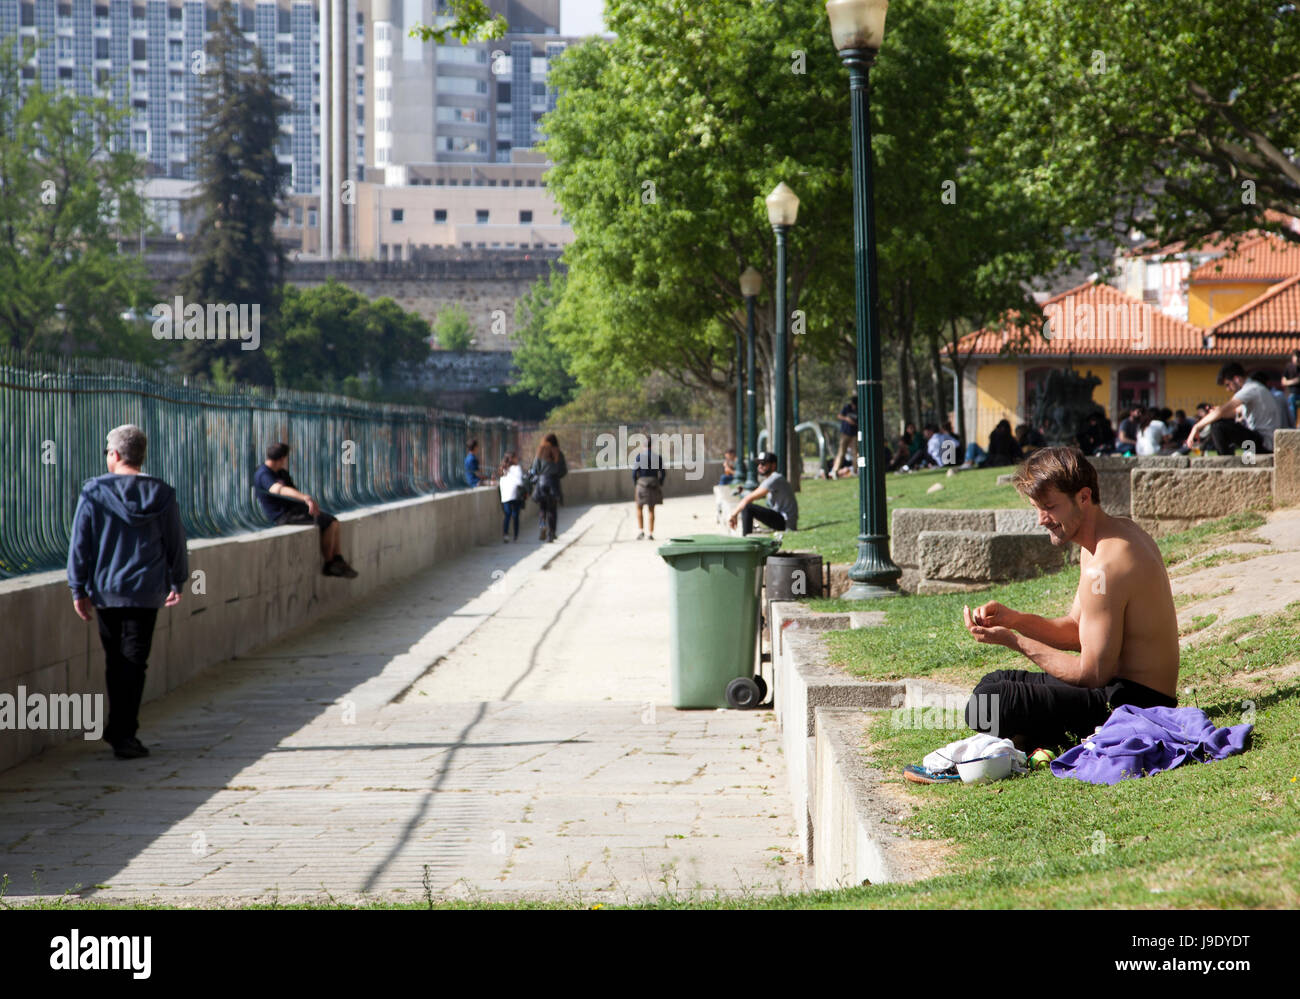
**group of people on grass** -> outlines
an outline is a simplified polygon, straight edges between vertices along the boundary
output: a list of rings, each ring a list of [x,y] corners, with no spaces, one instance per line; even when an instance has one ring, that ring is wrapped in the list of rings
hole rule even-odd
[[[1197,405],[1194,419],[1181,410],[1134,404],[1116,426],[1111,424],[1100,407],[1087,414],[1078,427],[1073,441],[1086,456],[1144,456],[1210,453],[1230,456],[1239,448],[1271,454],[1275,430],[1295,428],[1300,399],[1300,350],[1295,350],[1277,388],[1271,388],[1264,373],[1249,375],[1238,361],[1223,364],[1216,382],[1232,395],[1218,406],[1205,401]],[[964,445],[949,423],[925,425],[920,432],[909,422],[891,454],[887,448],[886,466],[889,471],[906,472],[928,467],[991,467],[1017,464],[1048,443],[1043,429],[1020,423],[1013,432],[1009,420],[1002,419],[990,434],[987,450],[973,442]]]

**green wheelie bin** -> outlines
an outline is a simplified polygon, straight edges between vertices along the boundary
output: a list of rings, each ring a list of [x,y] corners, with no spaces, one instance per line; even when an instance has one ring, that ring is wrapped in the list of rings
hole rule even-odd
[[[759,626],[761,571],[767,557],[777,551],[781,543],[773,537],[738,537],[723,535],[699,535],[671,539],[657,550],[672,572],[671,622],[672,632],[671,675],[672,704],[678,708],[757,707],[767,692],[754,677]]]

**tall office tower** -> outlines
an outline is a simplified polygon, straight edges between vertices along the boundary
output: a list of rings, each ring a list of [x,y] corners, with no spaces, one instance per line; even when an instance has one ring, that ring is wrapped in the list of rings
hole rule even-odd
[[[24,86],[39,82],[45,88],[66,87],[82,94],[100,94],[132,113],[119,141],[146,159],[150,177],[195,180],[195,158],[202,120],[202,52],[226,0],[0,0],[0,45],[17,35],[39,46],[34,58],[22,68]],[[365,162],[364,119],[357,102],[364,99],[366,21],[371,0],[236,0],[238,21],[247,39],[260,48],[278,90],[292,105],[283,121],[278,160],[291,172],[290,193],[307,196],[320,189],[319,106],[327,95],[334,125],[327,131],[335,151],[334,177],[360,180]],[[343,57],[322,73],[320,54],[325,40]],[[320,6],[326,7],[328,31],[321,31]],[[323,92],[320,79],[331,81]]]
[[[367,164],[384,172],[387,184],[403,184],[403,165],[439,163],[510,163],[512,149],[531,150],[541,139],[537,120],[555,105],[555,93],[546,85],[549,65],[571,40],[559,38],[560,0],[487,0],[491,11],[506,15],[511,30],[504,38],[485,43],[462,44],[452,39],[438,46],[409,37],[410,28],[417,23],[444,24],[449,21],[445,0],[371,0],[374,43],[372,48],[373,122]]]

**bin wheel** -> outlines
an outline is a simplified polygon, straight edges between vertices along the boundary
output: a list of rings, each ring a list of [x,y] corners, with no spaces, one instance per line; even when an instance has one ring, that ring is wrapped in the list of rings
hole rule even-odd
[[[753,709],[763,700],[758,686],[752,678],[746,677],[738,677],[728,684],[725,694],[729,706],[736,709]]]
[[[768,691],[768,685],[762,676],[755,676],[754,681],[757,686],[759,692],[758,697],[758,702],[761,703],[766,699]]]

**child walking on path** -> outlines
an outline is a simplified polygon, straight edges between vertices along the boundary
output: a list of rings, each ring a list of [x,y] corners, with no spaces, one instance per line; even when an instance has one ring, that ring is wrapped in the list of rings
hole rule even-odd
[[[513,522],[513,540],[517,542],[518,538],[520,513],[524,502],[524,482],[522,469],[519,465],[514,452],[508,452],[504,457],[499,474],[499,484],[501,500],[504,515],[503,520],[503,543],[508,543],[511,539],[510,529]]]

